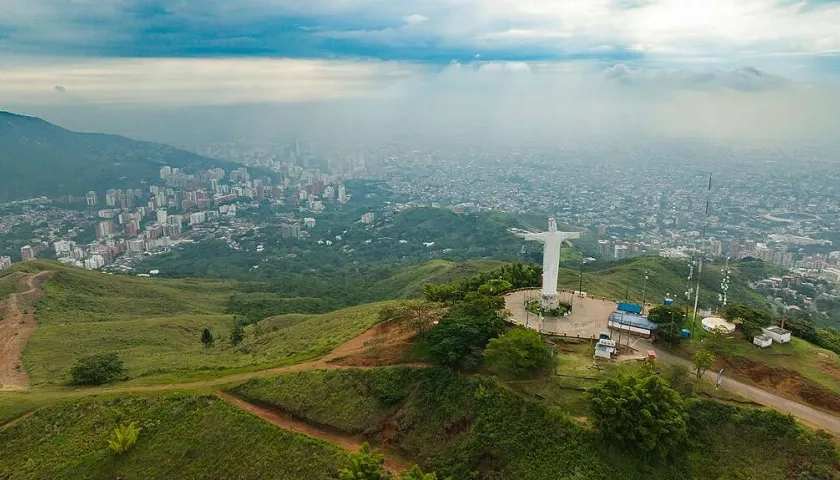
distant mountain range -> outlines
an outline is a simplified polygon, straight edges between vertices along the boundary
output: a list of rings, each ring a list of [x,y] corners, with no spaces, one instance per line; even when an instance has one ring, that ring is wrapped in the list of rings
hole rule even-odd
[[[45,195],[55,197],[67,194],[81,195],[90,190],[101,191],[110,188],[124,188],[157,178],[160,166],[167,165],[193,170],[216,167],[235,168],[237,164],[209,158],[162,144],[134,140],[116,135],[73,132],[49,123],[41,119],[0,111],[0,176],[4,181],[0,190],[0,202]]]

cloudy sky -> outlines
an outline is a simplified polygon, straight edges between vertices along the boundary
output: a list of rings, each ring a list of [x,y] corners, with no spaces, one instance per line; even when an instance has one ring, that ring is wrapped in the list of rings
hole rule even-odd
[[[0,108],[56,118],[75,128],[92,129],[113,125],[122,132],[155,137],[151,130],[112,121],[116,118],[136,119],[139,112],[184,112],[202,108],[219,112],[246,105],[285,105],[306,111],[311,123],[336,114],[383,125],[398,119],[423,125],[446,113],[449,124],[492,123],[501,129],[526,117],[556,127],[601,128],[607,131],[640,126],[639,115],[649,131],[693,135],[731,135],[734,128],[749,136],[769,137],[829,134],[840,125],[836,113],[840,80],[840,1],[831,0],[367,0],[0,0]]]

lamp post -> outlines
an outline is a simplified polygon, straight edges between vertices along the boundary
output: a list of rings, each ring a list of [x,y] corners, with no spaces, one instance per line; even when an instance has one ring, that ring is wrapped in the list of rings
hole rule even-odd
[[[645,299],[646,291],[646,283],[648,279],[648,272],[646,269],[644,272],[643,290],[642,297],[642,314],[644,314],[645,308],[645,303],[646,297]]]

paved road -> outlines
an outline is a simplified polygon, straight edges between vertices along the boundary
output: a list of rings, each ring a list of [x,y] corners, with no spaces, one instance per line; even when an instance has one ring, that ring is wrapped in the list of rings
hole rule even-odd
[[[761,389],[724,376],[720,388],[743,396],[755,402],[775,409],[785,413],[789,413],[805,424],[828,431],[837,437],[840,437],[840,418]],[[690,369],[694,369],[692,363],[687,360],[658,349],[656,349],[658,359],[667,363],[675,363],[684,365]],[[706,372],[704,379],[716,383],[717,372]]]

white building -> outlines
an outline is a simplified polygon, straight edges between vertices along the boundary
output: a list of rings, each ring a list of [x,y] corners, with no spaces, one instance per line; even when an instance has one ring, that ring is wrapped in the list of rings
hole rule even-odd
[[[361,216],[361,223],[364,224],[371,224],[374,222],[375,218],[375,214],[372,212],[367,212]]]
[[[791,332],[776,326],[772,326],[768,327],[762,327],[762,331],[765,335],[769,337],[774,341],[778,343],[786,343],[790,342],[791,338]]]
[[[12,265],[12,261],[10,257],[8,256],[4,256],[0,257],[0,270],[2,270],[6,268],[8,268]]]
[[[772,338],[766,335],[759,335],[753,338],[753,344],[754,344],[762,348],[766,348],[771,346],[773,341]]]
[[[168,213],[165,209],[161,209],[156,211],[156,217],[157,223],[162,224],[166,224],[167,222],[168,217]]]
[[[303,222],[306,228],[314,228],[316,224],[316,219],[311,217],[306,217],[308,218],[304,218]]]
[[[74,250],[75,242],[70,241],[66,240],[59,240],[53,243],[54,249],[57,255],[61,257],[61,254],[68,254]]]
[[[204,212],[194,212],[196,213],[191,213],[189,217],[189,221],[190,225],[196,225],[200,224],[204,222],[206,217]]]
[[[601,338],[595,347],[594,358],[602,358],[611,359],[616,349],[616,342],[612,340]]]

